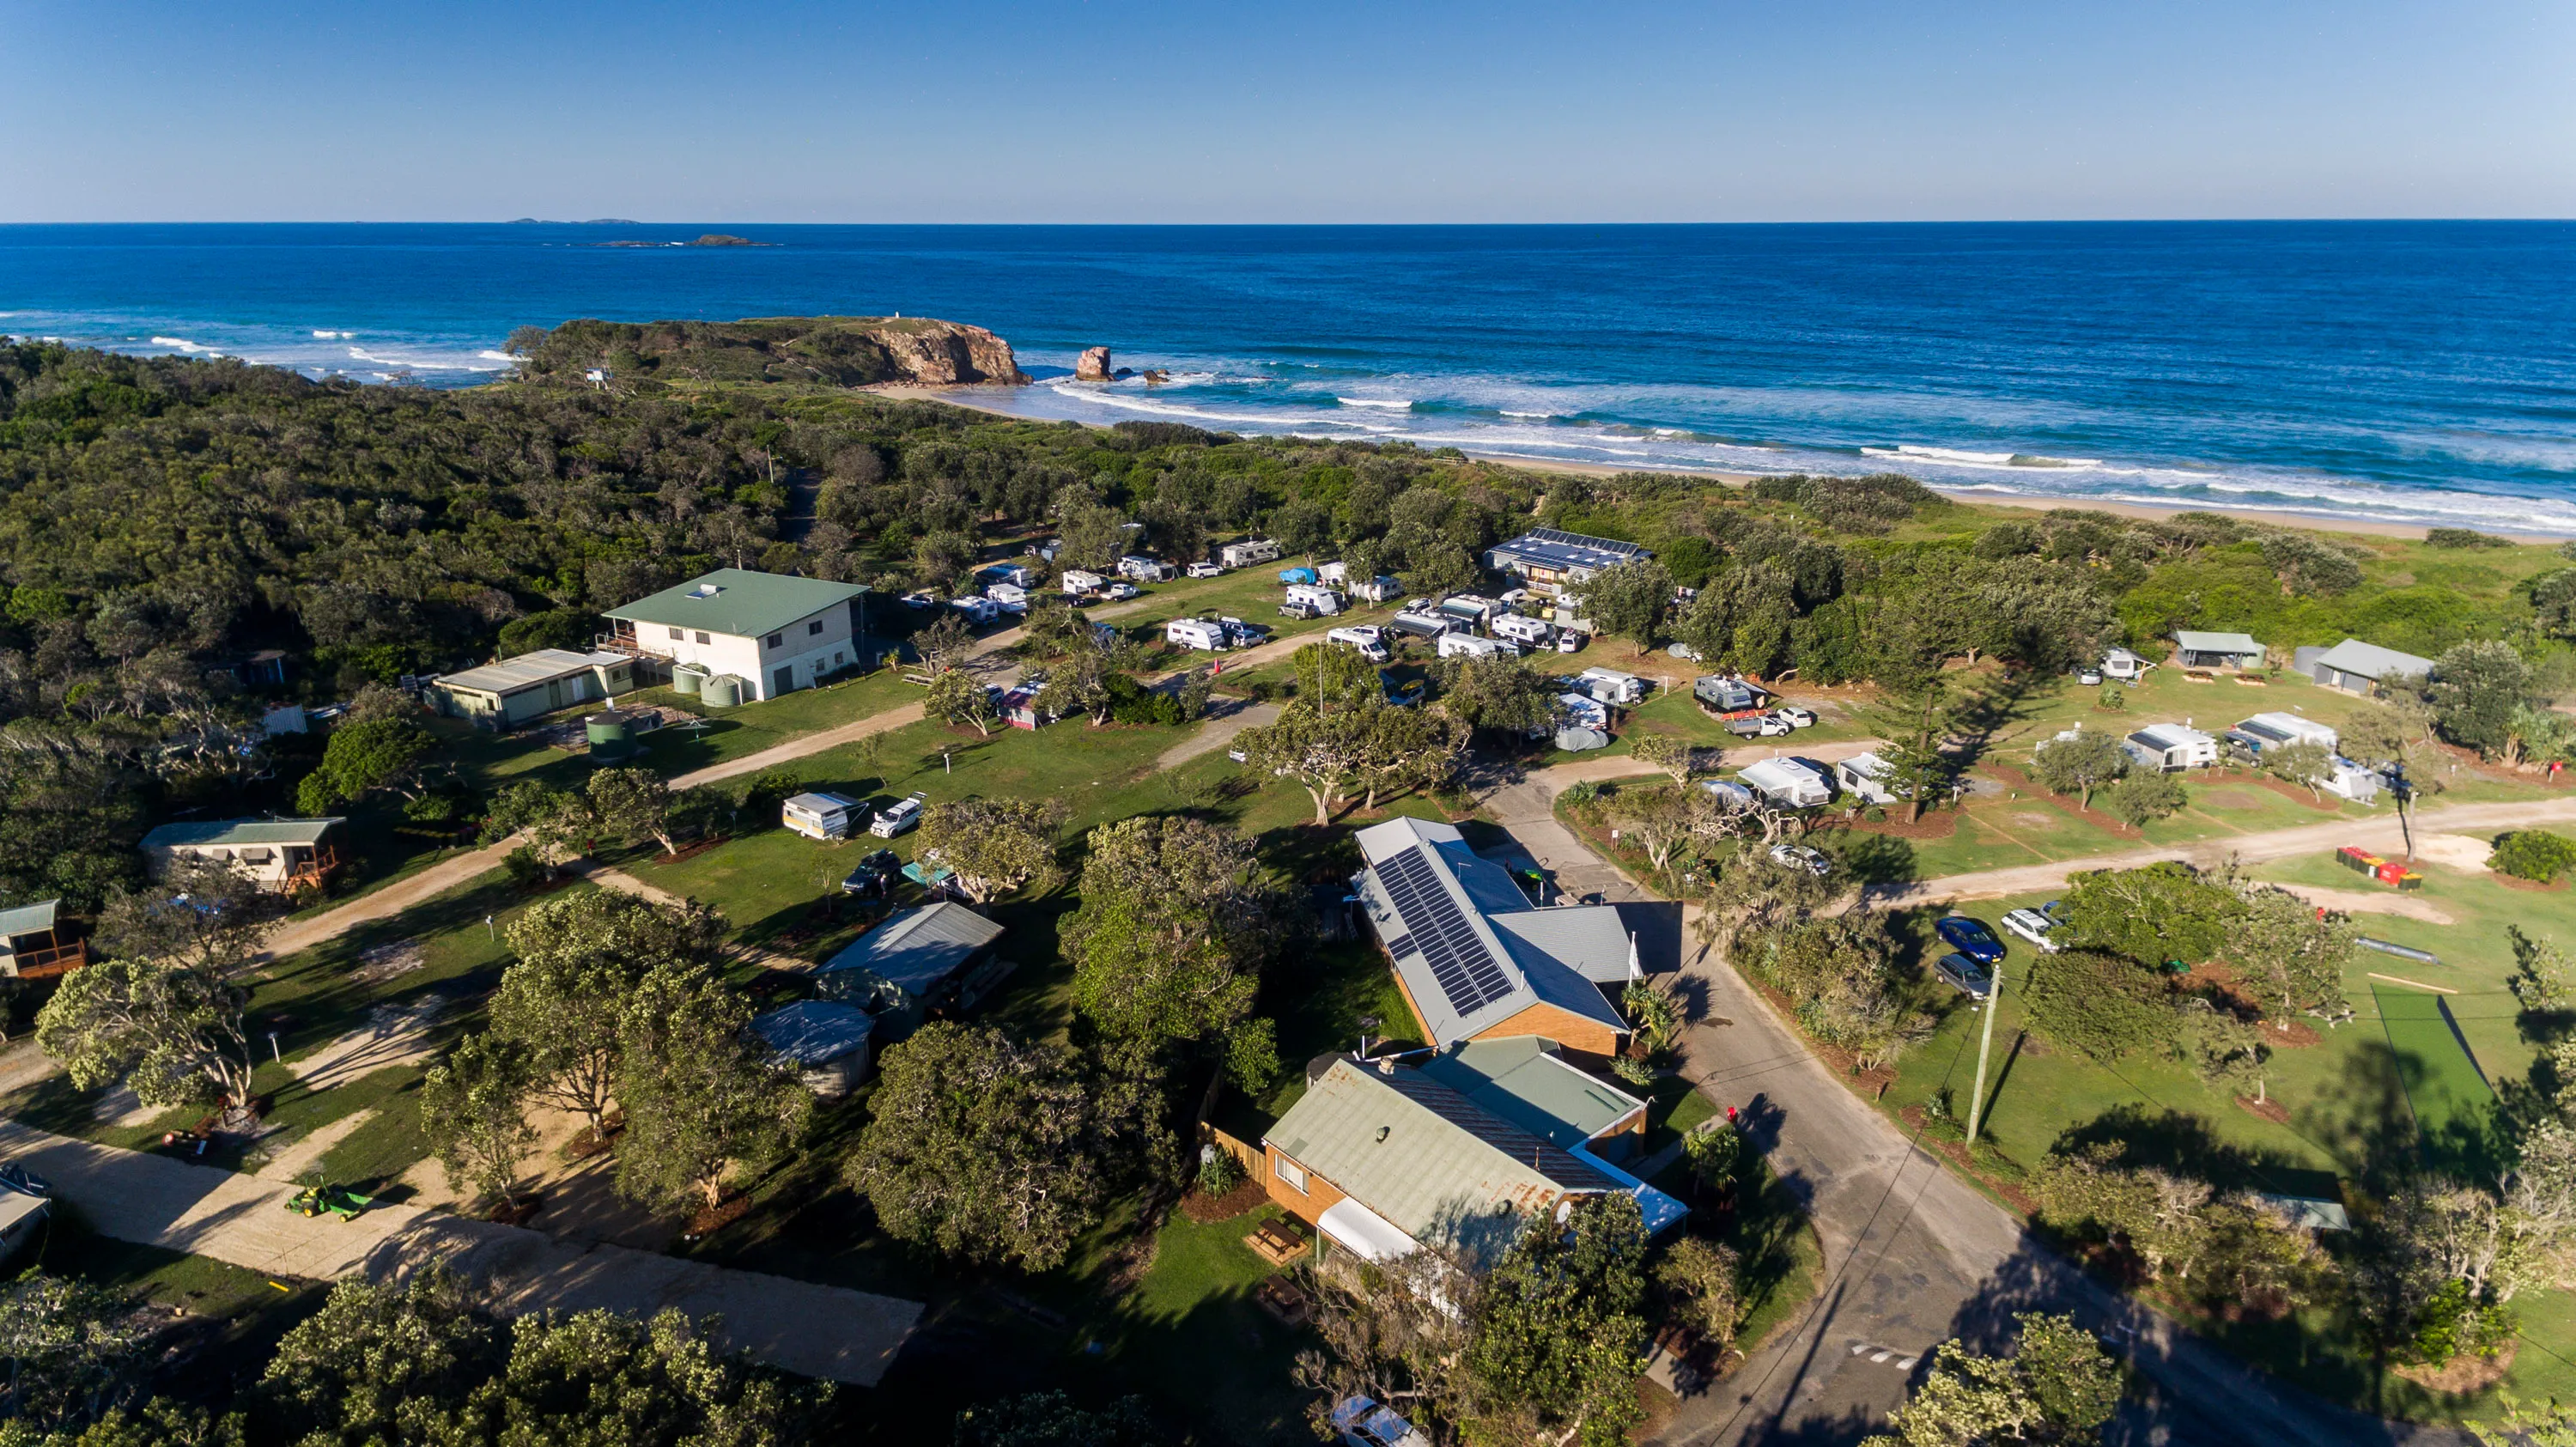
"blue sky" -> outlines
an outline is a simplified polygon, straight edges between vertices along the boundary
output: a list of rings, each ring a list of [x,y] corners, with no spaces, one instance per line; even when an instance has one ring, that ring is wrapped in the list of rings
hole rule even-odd
[[[2081,0],[1492,3],[1173,4],[1152,0],[899,4],[287,3],[0,2],[0,71],[9,91],[0,166],[0,220],[465,220],[617,216],[659,221],[904,222],[1687,221],[2010,218],[2576,216],[2576,7],[2563,0],[2085,3]]]

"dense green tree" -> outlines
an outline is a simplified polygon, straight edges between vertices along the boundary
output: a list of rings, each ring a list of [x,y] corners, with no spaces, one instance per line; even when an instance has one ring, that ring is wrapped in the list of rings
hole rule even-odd
[[[1544,729],[1553,721],[1555,691],[1546,676],[1519,659],[1494,654],[1453,657],[1433,664],[1432,675],[1438,686],[1441,709],[1470,728],[1520,736]]]
[[[2037,782],[2053,792],[2077,794],[2081,807],[2090,808],[2094,792],[2127,774],[2131,761],[2116,735],[2100,731],[2078,729],[2071,738],[2052,738],[2033,755],[2032,772]]]
[[[444,1060],[432,1065],[424,1074],[418,1094],[421,1135],[443,1167],[452,1190],[490,1195],[506,1203],[515,1201],[521,1159],[538,1137],[526,1118],[526,1103],[537,1083],[527,1047],[486,1030],[464,1036]]]
[[[223,977],[256,961],[288,906],[284,897],[263,889],[235,859],[179,856],[170,860],[154,885],[135,891],[118,890],[101,913],[92,939],[99,951],[107,955],[193,968]]]
[[[1674,585],[1670,573],[1657,562],[1642,560],[1614,565],[1599,572],[1581,586],[1583,615],[1604,635],[1629,639],[1642,649],[1653,645],[1673,597]]]
[[[844,1171],[852,1187],[865,1196],[888,1234],[968,1261],[1011,1265],[1033,1273],[1061,1263],[1076,1237],[1096,1220],[1112,1180],[1090,1086],[1069,1049],[1049,1044],[1019,1044],[995,1026],[934,1022],[884,1052],[867,1126]]]
[[[2177,779],[2161,770],[2141,767],[2132,769],[2104,791],[2105,808],[2135,829],[2178,812],[2187,804],[2187,791]]]
[[[663,1209],[692,1205],[711,1211],[722,1203],[729,1174],[737,1164],[755,1171],[787,1153],[802,1136],[814,1103],[793,1069],[772,1060],[766,1046],[749,1030],[753,1012],[745,997],[698,965],[658,965],[638,983],[622,1014],[615,1090],[628,1124],[617,1150],[616,1188],[626,1197]]]
[[[255,1063],[244,1022],[248,993],[211,968],[138,959],[111,959],[65,975],[36,1020],[39,1047],[63,1064],[74,1085],[86,1091],[122,1082],[145,1104],[159,1107],[217,1101],[238,1112],[250,1103]]]
[[[987,904],[1020,888],[1050,884],[1057,874],[1056,837],[1062,825],[1062,807],[1050,801],[975,798],[937,804],[925,809],[920,826],[921,855],[952,871],[951,882],[976,904]]]
[[[592,773],[584,786],[584,797],[592,820],[602,835],[625,842],[653,840],[668,854],[677,854],[678,848],[672,823],[673,799],[667,781],[647,767],[603,768]]]
[[[924,715],[934,721],[954,727],[970,726],[988,738],[999,722],[994,700],[979,677],[963,669],[951,669],[932,676],[923,699]]]
[[[131,1403],[142,1391],[148,1365],[145,1355],[150,1333],[136,1318],[123,1294],[92,1282],[31,1269],[0,1290],[0,1410],[9,1419],[49,1431],[82,1428]]]
[[[2504,754],[2514,716],[2528,699],[2532,671],[2512,645],[2498,642],[2468,642],[2449,649],[2438,659],[2426,694],[2442,736],[2491,758]]]
[[[2163,1052],[2173,1047],[2182,1025],[2160,971],[2112,952],[2082,949],[2037,954],[2025,968],[2023,1003],[2031,1029],[2050,1042],[2104,1062],[2142,1051]]]
[[[2000,1357],[1981,1356],[1954,1339],[1939,1345],[1931,1373],[1889,1420],[1894,1432],[1866,1439],[1864,1447],[1979,1447],[2004,1442],[2082,1446],[2095,1443],[2126,1390],[2121,1366],[2070,1316],[2027,1312],[2015,1314],[2021,1333],[2009,1352]]]
[[[2291,1014],[2302,1013],[2337,1024],[2352,1014],[2342,982],[2359,932],[2348,914],[2321,911],[2301,897],[2274,886],[2247,886],[2238,891],[2244,907],[2228,916],[2224,952],[2245,986],[2279,1028],[2286,1032]]]
[[[608,889],[556,895],[530,906],[504,932],[513,956],[488,1007],[492,1032],[527,1049],[533,1077],[531,1101],[584,1115],[596,1139],[616,1094],[623,1012],[646,976],[657,969],[698,967],[713,959],[722,933],[718,917],[697,906],[666,906]]]
[[[1524,1417],[1551,1434],[1569,1431],[1586,1447],[1620,1447],[1642,1414],[1634,1386],[1645,1365],[1646,1238],[1636,1201],[1622,1192],[1577,1196],[1564,1224],[1542,1212],[1496,1260],[1481,1291],[1466,1365],[1481,1389],[1483,1411],[1491,1417]]]
[[[1244,838],[1229,829],[1190,818],[1145,816],[1100,826],[1089,835],[1077,909],[1061,927],[1062,949],[1073,962],[1075,1007],[1106,1034],[1118,1040],[1220,1047],[1248,1022],[1264,966],[1291,944],[1291,897]]]
[[[430,788],[426,775],[438,752],[435,737],[409,718],[379,718],[348,721],[332,731],[319,766],[298,785],[297,808],[308,815],[320,815],[345,802],[359,800],[381,789],[409,799],[418,798]]]
[[[2242,901],[2221,881],[2210,879],[2185,863],[2166,861],[2131,869],[2083,871],[2070,876],[2062,911],[2064,944],[2108,951],[2151,966],[2175,959],[2191,965],[2217,956],[2226,946],[2233,920],[2245,910]]]

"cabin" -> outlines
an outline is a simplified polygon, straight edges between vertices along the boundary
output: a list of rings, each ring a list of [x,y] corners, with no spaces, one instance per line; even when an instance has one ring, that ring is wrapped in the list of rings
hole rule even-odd
[[[12,978],[35,979],[57,976],[82,967],[87,961],[85,940],[70,937],[58,916],[60,899],[52,899],[0,911],[0,973]]]
[[[1400,817],[1356,833],[1366,866],[1352,883],[1423,1037],[1442,1048],[1471,1039],[1541,1036],[1591,1057],[1613,1058],[1629,1036],[1628,1024],[1604,992],[1640,977],[1638,942],[1616,907],[1606,905],[1535,908],[1505,868],[1474,853],[1453,825]]]
[[[816,840],[837,840],[846,838],[869,821],[871,812],[863,801],[825,792],[806,792],[789,797],[782,805],[782,825],[793,832]]]
[[[2380,686],[2431,679],[2437,665],[2431,660],[2349,638],[2334,646],[2311,654],[2301,649],[2301,667],[2320,685],[2367,697],[2374,695]]]
[[[1790,758],[1774,758],[1759,761],[1738,771],[1737,782],[1758,796],[1779,807],[1798,808],[1820,807],[1831,801],[1835,790],[1824,774],[1808,764]]]
[[[499,662],[430,679],[426,690],[432,706],[441,715],[466,720],[486,729],[510,730],[557,711],[613,698],[637,687],[634,656],[610,651],[575,652],[561,649],[540,649]],[[300,709],[295,731],[303,732]]]
[[[1008,964],[988,957],[1004,928],[960,903],[944,901],[899,911],[814,969],[818,988],[827,999],[856,1006],[874,1018],[871,1037],[888,1044],[908,1038],[929,1018],[967,1012],[1008,972]]]
[[[1652,552],[1636,544],[1543,528],[1533,530],[1488,549],[1483,560],[1487,569],[1516,579],[1533,591],[1554,596],[1569,586],[1584,583],[1603,570],[1625,563],[1652,559]]]
[[[2177,660],[2186,668],[2234,670],[2261,666],[2265,655],[2264,646],[2245,633],[2180,630],[2173,635]]]
[[[861,585],[735,569],[721,569],[606,612],[613,631],[601,639],[603,648],[658,659],[673,670],[689,665],[709,676],[742,679],[741,697],[763,702],[803,688],[859,662],[860,610],[868,589]]]
[[[2179,724],[2153,724],[2131,733],[2122,741],[2122,748],[2139,766],[2163,772],[2175,772],[2214,765],[2218,757],[2217,740],[2210,734]]]
[[[245,871],[260,889],[279,894],[320,887],[342,863],[330,835],[345,819],[338,816],[307,819],[253,819],[164,824],[148,832],[139,844],[156,879],[181,859],[229,861]]]
[[[1892,766],[1873,752],[1865,752],[1837,762],[1834,766],[1834,778],[1842,790],[1872,804],[1887,804],[1899,802],[1902,796],[1886,779],[1893,771]]]
[[[768,1048],[771,1060],[796,1071],[804,1088],[822,1100],[837,1100],[846,1096],[864,1080],[870,1064],[874,1018],[857,1006],[825,1000],[806,1000],[760,1014],[749,1023],[753,1033]]]
[[[1230,570],[1278,559],[1282,554],[1279,544],[1269,539],[1253,539],[1225,545],[1218,550],[1218,560],[1220,565]]]
[[[1276,1205],[1312,1225],[1325,1244],[1367,1262],[1391,1261],[1430,1246],[1453,1252],[1473,1270],[1488,1265],[1534,1221],[1546,1219],[1573,1197],[1622,1191],[1635,1197],[1650,1235],[1671,1228],[1688,1213],[1683,1204],[1618,1167],[1603,1150],[1620,1148],[1642,1122],[1643,1101],[1566,1063],[1541,1040],[1446,1049],[1420,1065],[1334,1056],[1315,1073],[1306,1092],[1262,1137],[1264,1187]]]

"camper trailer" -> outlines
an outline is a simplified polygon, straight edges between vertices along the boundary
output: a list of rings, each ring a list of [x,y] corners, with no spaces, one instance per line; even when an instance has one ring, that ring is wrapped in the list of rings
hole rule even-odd
[[[1578,676],[1578,682],[1595,697],[1606,703],[1621,706],[1631,706],[1644,702],[1649,690],[1645,680],[1619,671],[1597,667],[1584,670]]]
[[[1179,570],[1174,565],[1141,555],[1128,555],[1118,558],[1117,569],[1121,576],[1141,582],[1154,583],[1170,581],[1179,576]]]
[[[1462,656],[1503,656],[1518,657],[1520,651],[1517,646],[1507,641],[1478,637],[1472,634],[1453,631],[1440,636],[1437,644],[1438,656],[1444,658]]]
[[[1221,622],[1195,619],[1173,619],[1166,624],[1165,641],[1186,648],[1211,652],[1226,651],[1229,646],[1227,631]]]
[[[1330,587],[1314,584],[1296,584],[1288,586],[1285,592],[1286,601],[1292,604],[1302,603],[1314,610],[1316,615],[1329,616],[1343,611],[1344,603],[1342,595]]]
[[[1372,626],[1340,627],[1331,629],[1326,636],[1328,642],[1344,644],[1357,648],[1364,658],[1373,663],[1384,663],[1390,660],[1391,654],[1381,639],[1380,630]]]
[[[791,831],[816,840],[838,840],[848,837],[856,826],[866,824],[871,812],[863,802],[835,794],[815,792],[798,794],[787,799],[782,806],[782,824]]]
[[[1543,620],[1510,613],[1504,613],[1493,617],[1490,623],[1490,631],[1497,637],[1507,639],[1532,648],[1545,648],[1553,637],[1554,629]]]
[[[1254,539],[1226,545],[1219,550],[1218,561],[1226,569],[1234,569],[1275,560],[1281,556],[1280,546],[1274,541],[1263,539]]]
[[[1884,804],[1898,802],[1900,794],[1884,780],[1892,771],[1891,767],[1875,753],[1865,752],[1838,762],[1834,767],[1835,779],[1841,789],[1869,803]]]
[[[1383,604],[1402,593],[1403,589],[1399,580],[1383,575],[1350,584],[1350,593],[1373,604]]]

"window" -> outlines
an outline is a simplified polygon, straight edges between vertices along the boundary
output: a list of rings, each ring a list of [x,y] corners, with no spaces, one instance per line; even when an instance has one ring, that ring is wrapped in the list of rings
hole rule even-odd
[[[836,650],[832,657],[832,666],[836,669],[844,665],[844,652]]]
[[[669,637],[676,642],[684,639],[684,630],[675,626],[669,628]]]
[[[710,635],[705,631],[697,631],[695,634],[695,642],[701,645],[707,645],[711,643]]]
[[[783,645],[783,634],[770,634],[763,639],[764,647],[770,649],[777,649]]]
[[[1283,1155],[1273,1154],[1274,1174],[1293,1189],[1302,1194],[1308,1191],[1307,1177],[1303,1168]]]
[[[813,620],[808,623],[807,631],[809,636],[819,636],[824,632],[825,626],[824,622],[820,620]]]

